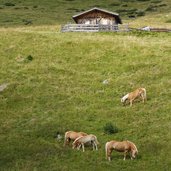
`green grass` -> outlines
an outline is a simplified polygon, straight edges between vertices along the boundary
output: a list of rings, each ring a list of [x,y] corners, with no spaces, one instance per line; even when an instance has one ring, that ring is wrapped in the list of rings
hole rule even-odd
[[[85,10],[87,10],[93,7],[97,7],[109,10],[114,12],[118,12],[123,20],[128,19],[128,16],[133,15],[137,16],[141,16],[151,14],[161,13],[161,14],[165,15],[165,13],[170,12],[171,3],[170,0],[161,0],[157,1],[153,0],[114,0],[116,1],[110,0],[100,0],[102,1],[94,0],[85,1],[79,0],[35,0],[37,1],[29,0],[26,1],[22,0],[8,0],[10,1],[0,0],[0,26],[7,27],[13,26],[36,25],[43,25],[64,24],[68,22],[73,22],[72,16]]]
[[[81,11],[95,6],[119,12],[124,19],[140,10],[144,12],[147,17],[142,17],[138,20],[128,20],[131,25],[140,26],[148,25],[160,27],[170,27],[170,15],[169,11],[170,1],[140,1],[114,2],[110,0],[106,1],[85,1],[81,3],[77,0],[71,1],[31,1],[11,1],[7,5],[5,0],[0,2],[0,25],[9,29],[0,28],[0,61],[1,65],[0,72],[0,84],[9,83],[8,89],[0,93],[0,170],[97,170],[170,170],[171,165],[170,154],[171,137],[170,95],[170,70],[171,64],[170,33],[145,33],[141,32],[125,33],[69,33],[63,34],[59,32],[59,24],[71,21],[71,16]],[[95,152],[88,148],[85,153],[63,147],[63,140],[57,142],[54,137],[57,131],[63,135],[68,130],[82,131],[97,135],[100,145],[99,151]],[[133,161],[128,160],[124,162],[122,154],[112,152],[112,162],[105,161],[104,143],[112,139],[121,140],[127,139],[133,141],[137,145],[139,152],[138,158]],[[120,102],[120,97],[140,86],[146,87],[148,99],[147,104],[137,103],[131,108],[129,106],[123,107]],[[104,134],[104,127],[108,123],[116,124],[119,132],[112,135]],[[17,27],[27,25],[43,25],[45,26],[33,27]],[[109,85],[101,84],[105,79],[109,79]],[[152,9],[155,5],[156,10]]]
[[[171,131],[170,98],[171,94],[170,85],[171,81],[170,77],[171,59],[170,43],[171,39],[170,33],[146,33],[142,32],[118,33],[59,33],[59,26],[29,27],[0,29],[0,61],[1,65],[0,72],[0,84],[5,83],[9,83],[8,88],[0,93],[0,170],[78,170],[124,170],[131,171],[136,170],[153,171],[170,170],[171,164],[171,156],[170,152],[171,140]],[[91,148],[86,148],[85,153],[70,148],[72,147],[63,148],[63,141],[58,141],[53,137],[58,130],[63,135],[66,130],[82,131],[94,134],[98,137],[100,144],[99,151],[93,152]],[[111,162],[106,161],[104,149],[105,142],[113,139],[120,140],[127,139],[135,143],[139,151],[139,155],[137,159],[133,161],[129,160],[123,161],[123,155],[113,151]],[[146,87],[148,100],[145,104],[137,103],[130,107],[121,105],[120,100],[121,96],[141,86]],[[119,132],[112,135],[104,134],[104,126],[110,122],[117,126]],[[106,79],[110,79],[109,84],[105,85],[101,83]],[[32,60],[28,60],[28,55],[32,55]]]

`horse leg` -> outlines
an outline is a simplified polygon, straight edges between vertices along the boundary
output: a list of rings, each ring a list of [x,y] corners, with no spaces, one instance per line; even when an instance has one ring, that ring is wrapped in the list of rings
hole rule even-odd
[[[132,153],[131,151],[130,156],[131,160],[133,160]]]
[[[84,143],[80,144],[82,145],[83,152],[85,152],[84,145]]]
[[[64,146],[68,145],[70,141],[70,139],[69,138],[65,138],[64,142]]]
[[[94,142],[96,150],[98,150],[97,144]]]
[[[93,152],[95,148],[94,146],[94,142],[92,141],[91,143],[93,147]]]
[[[130,106],[132,106],[133,100],[130,100]]]
[[[63,145],[65,148],[66,144],[66,138],[64,141],[64,145]]]
[[[83,144],[79,144],[77,148],[79,151],[80,149],[82,145]]]
[[[145,102],[145,98],[143,94],[140,94],[140,97],[142,98],[143,104]]]
[[[107,158],[110,162],[111,160],[111,156],[112,150],[107,150]]]
[[[122,160],[126,160],[127,151],[125,151],[124,154],[124,159]]]

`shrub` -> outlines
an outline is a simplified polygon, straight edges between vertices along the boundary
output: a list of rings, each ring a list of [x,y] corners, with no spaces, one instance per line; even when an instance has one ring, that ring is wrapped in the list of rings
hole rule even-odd
[[[149,1],[151,0],[136,0],[139,1],[144,2]]]
[[[29,25],[32,24],[32,20],[23,19],[22,21],[23,21],[25,25]]]
[[[4,22],[13,22],[13,20],[11,19],[8,19],[4,20]]]
[[[128,5],[127,4],[123,4],[122,7],[128,7]]]
[[[119,6],[121,4],[117,2],[114,2],[109,5],[111,6]]]
[[[159,4],[158,7],[163,7],[167,6],[167,4]]]
[[[71,10],[76,11],[80,9],[75,8],[67,8],[67,10]]]
[[[158,6],[153,5],[149,5],[146,9],[146,11],[156,11],[157,10],[156,7]]]
[[[160,0],[152,0],[151,3],[159,3],[163,1]]]
[[[145,14],[145,12],[141,10],[140,10],[136,12],[137,16],[144,16]]]
[[[165,22],[167,23],[171,23],[171,19],[170,19]]]
[[[15,6],[15,4],[13,3],[7,2],[3,5],[8,6]]]
[[[106,125],[102,128],[104,129],[104,133],[109,134],[113,134],[118,132],[118,130],[117,126],[114,125],[110,122],[106,123]]]
[[[25,58],[29,61],[32,61],[33,59],[34,58],[30,55],[29,55]]]
[[[34,8],[38,8],[38,6],[36,5],[34,6],[32,7]]]
[[[29,8],[25,6],[24,9],[29,9]]]

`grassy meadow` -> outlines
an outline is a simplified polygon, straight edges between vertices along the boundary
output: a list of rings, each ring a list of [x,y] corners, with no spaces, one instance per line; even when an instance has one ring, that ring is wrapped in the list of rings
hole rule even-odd
[[[43,26],[41,27],[29,27],[0,29],[0,61],[1,65],[0,72],[0,83],[9,83],[9,87],[0,93],[1,108],[0,109],[0,170],[81,170],[126,170],[170,170],[171,164],[171,155],[170,151],[171,141],[171,117],[170,113],[171,105],[170,101],[171,91],[170,87],[171,83],[170,75],[171,61],[170,55],[171,55],[170,45],[171,37],[170,33],[148,33],[141,32],[119,33],[60,33],[58,26]],[[63,148],[63,140],[57,141],[55,137],[57,130],[63,136],[66,130],[83,131],[97,135],[100,145],[99,150],[94,152],[90,148],[86,148],[85,153],[70,148],[72,147]],[[138,158],[132,162],[130,159],[123,161],[123,155],[113,151],[112,162],[105,161],[104,143],[112,139],[121,140],[127,139],[134,142],[137,145],[139,152]],[[125,94],[140,86],[146,87],[148,100],[145,104],[137,103],[132,107],[126,106],[122,106],[120,102],[120,97]],[[111,122],[118,127],[119,132],[111,135],[104,134],[104,129],[105,124]],[[102,82],[106,79],[109,79],[109,84],[104,85]],[[32,56],[31,60],[28,56]]]
[[[30,0],[26,1],[19,0],[6,2],[5,0],[0,0],[0,85],[8,82],[8,87],[0,93],[0,171],[81,171],[110,171],[114,170],[121,171],[171,171],[171,155],[170,151],[171,143],[171,88],[171,50],[170,46],[171,38],[171,33],[160,33],[135,31],[124,33],[60,33],[60,24],[68,22],[73,14],[82,10],[95,6],[112,10],[119,9],[125,23],[129,23],[131,27],[137,27],[150,26],[171,28],[171,14],[169,8],[171,4],[169,0],[142,0],[116,1],[115,4],[112,0],[92,1],[67,0],[47,1],[43,0],[34,2]],[[90,147],[85,148],[85,152],[74,150],[70,146],[63,148],[63,139],[64,133],[69,130],[81,131],[96,135],[100,143],[98,151],[92,151]],[[139,152],[137,159],[123,161],[123,154],[116,152],[112,152],[112,161],[108,162],[105,158],[104,144],[111,139],[120,140],[130,140],[136,144]],[[137,102],[131,107],[122,105],[120,99],[123,95],[139,87],[145,87],[147,91],[147,103]],[[127,17],[129,7],[144,10],[146,15],[132,20]],[[120,130],[114,134],[104,134],[104,125],[111,123]],[[159,5],[156,10],[146,10],[151,5]],[[58,131],[62,136],[62,140],[57,140],[56,135]],[[103,80],[108,80],[109,84],[103,84]]]
[[[71,16],[89,9],[95,7],[106,9],[111,11],[119,13],[122,19],[128,19],[130,15],[135,17],[140,18],[149,14],[161,14],[170,12],[171,4],[171,0],[99,0],[68,0],[35,0],[37,1],[29,0],[10,0],[8,1],[4,0],[0,0],[0,26],[7,27],[13,26],[14,27],[28,25],[45,25],[64,24],[68,22],[73,22],[72,18]],[[165,23],[171,23],[171,19],[165,16]]]

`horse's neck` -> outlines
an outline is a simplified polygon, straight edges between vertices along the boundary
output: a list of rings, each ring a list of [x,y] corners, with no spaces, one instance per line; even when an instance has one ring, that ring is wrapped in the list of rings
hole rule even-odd
[[[132,148],[131,149],[135,151],[138,151],[136,145],[133,143],[129,141],[128,141],[131,145]]]

